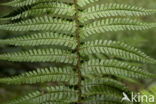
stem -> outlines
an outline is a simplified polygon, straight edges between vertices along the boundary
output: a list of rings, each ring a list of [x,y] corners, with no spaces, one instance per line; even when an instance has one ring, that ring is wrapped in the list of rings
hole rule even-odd
[[[75,16],[76,28],[76,32],[77,46],[76,50],[77,54],[78,61],[77,62],[78,77],[78,86],[77,84],[78,88],[78,104],[82,104],[81,97],[81,79],[82,79],[80,67],[80,52],[79,54],[80,47],[80,43],[79,30],[79,25],[78,14],[79,12],[78,7],[78,3],[77,5],[78,1],[79,0],[74,0],[75,10],[76,11]]]

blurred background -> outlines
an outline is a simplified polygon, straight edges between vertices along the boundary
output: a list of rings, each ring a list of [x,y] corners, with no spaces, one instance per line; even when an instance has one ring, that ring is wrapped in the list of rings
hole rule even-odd
[[[124,31],[126,32],[105,33],[104,35],[100,35],[99,33],[98,38],[100,39],[102,38],[106,40],[108,39],[111,40],[116,40],[121,41],[136,47],[138,48],[144,52],[148,55],[156,59],[156,29],[152,29],[145,31],[132,32]],[[42,63],[40,64],[35,63],[31,64],[25,63],[19,63],[3,61],[0,61],[0,77],[4,77],[17,75],[24,72],[35,69],[39,67],[43,67],[47,65],[47,64]],[[0,102],[4,102],[10,100],[8,99],[16,98],[16,97],[32,91],[32,90],[37,89],[39,88],[39,84],[38,86],[30,86],[26,85],[18,86],[10,85],[12,86],[4,85],[0,84]],[[142,7],[150,9],[156,9],[156,0],[104,0],[104,2],[109,3],[109,2],[114,3],[122,3],[131,5],[136,6]],[[156,80],[154,79],[151,80],[147,79],[149,80],[144,79],[146,80],[141,80],[139,85],[133,86],[135,85],[128,85],[133,88],[132,89],[136,88],[140,89],[141,88],[148,88],[156,83]],[[19,50],[27,50],[29,47],[22,48],[18,47],[6,46],[0,45],[0,53],[11,52],[13,52]],[[15,36],[20,34],[18,34],[0,30],[0,38],[2,39],[9,38]],[[0,17],[7,15],[13,8],[9,7],[0,6]],[[156,75],[156,65],[144,65],[144,69],[152,73],[155,73]],[[154,15],[150,16],[141,18],[145,21],[152,22],[156,22],[156,15]],[[0,0],[0,3],[9,1],[11,0]],[[90,39],[96,38],[94,37],[90,37]]]

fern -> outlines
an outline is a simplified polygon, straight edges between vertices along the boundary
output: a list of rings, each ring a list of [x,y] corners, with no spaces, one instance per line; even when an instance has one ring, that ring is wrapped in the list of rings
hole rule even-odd
[[[43,95],[41,92],[37,91],[29,94],[25,96],[20,98],[21,99],[17,99],[11,102],[5,104],[19,104],[24,103],[24,104],[28,103],[37,104],[45,103],[47,101],[56,103],[58,102],[62,102],[69,103],[77,100],[77,91],[76,91],[73,89],[71,89],[67,87],[62,86],[59,86],[55,87],[49,87],[45,89],[46,94]]]
[[[11,53],[0,55],[0,59],[12,61],[21,62],[21,61],[24,62],[59,62],[64,63],[74,64],[78,63],[76,61],[78,60],[74,59],[77,57],[75,56],[77,55],[71,54],[72,53],[67,51],[56,49],[33,49],[35,50],[31,50],[24,52],[19,52]]]
[[[9,39],[1,40],[0,41],[1,44],[9,45],[22,46],[33,46],[48,45],[56,45],[70,47],[68,48],[75,49],[76,47],[76,39],[72,37],[61,34],[59,34],[51,32],[42,32],[44,33],[29,34],[26,36],[22,36]]]
[[[82,64],[82,68],[86,70],[84,70],[81,72],[83,73],[81,74],[85,76],[90,74],[101,75],[99,74],[104,75],[108,75],[106,74],[113,75],[124,76],[128,77],[137,78],[141,78],[156,77],[156,76],[154,76],[150,74],[143,72],[144,71],[138,68],[125,63],[119,62],[115,60],[90,60],[92,61],[88,61],[87,63]]]
[[[147,97],[151,97],[151,95],[155,97],[156,97],[156,86],[155,85],[151,87],[146,90],[145,89],[140,91],[142,95],[147,95]],[[146,99],[142,99],[144,100],[143,104],[147,104],[148,100],[146,103]],[[156,102],[151,102],[149,103],[154,104]]]
[[[151,14],[156,12],[153,10],[148,10],[141,8],[136,7],[122,4],[100,4],[102,5],[98,5],[90,7],[85,10],[83,11],[85,12],[80,13],[80,17],[79,20],[84,23],[85,22],[91,20],[89,21],[102,18],[117,16],[142,16],[151,15]]]
[[[56,32],[67,33],[71,34],[75,31],[74,24],[76,23],[72,22],[71,22],[59,19],[55,19],[51,17],[47,16],[42,16],[44,17],[37,17],[33,19],[29,19],[18,23],[9,24],[1,25],[0,28],[1,29],[13,31],[49,31]],[[27,26],[28,25],[30,26]]]
[[[144,23],[137,20],[126,18],[108,18],[108,19],[96,21],[92,23],[88,24],[82,28],[80,32],[80,36],[85,39],[85,38],[95,34],[102,34],[106,32],[110,32],[110,31],[112,32],[117,31],[132,30],[130,31],[135,30],[144,30],[149,29],[156,26],[154,25],[156,24],[150,23],[152,24],[148,23]]]
[[[20,0],[15,0],[13,1],[12,1],[8,3],[4,3],[3,5],[16,7],[20,7],[27,6],[39,3],[50,2],[54,2],[52,1],[58,2],[69,3],[73,3],[74,0],[24,0],[26,1]]]
[[[68,4],[60,3],[41,3],[43,4],[39,4],[35,6],[30,9],[18,14],[15,16],[10,17],[6,18],[1,18],[1,20],[12,20],[21,19],[19,18],[24,19],[30,17],[41,16],[46,14],[56,17],[54,16],[59,17],[64,17],[62,16],[66,17],[70,16],[68,17],[73,17],[75,12],[74,9],[74,7],[72,6],[66,5]]]
[[[156,60],[137,49],[122,42],[107,40],[97,40],[96,38],[92,41],[88,38],[92,36],[97,36],[97,34],[103,34],[106,32],[147,30],[156,26],[155,23],[142,22],[138,17],[151,15],[156,12],[154,10],[141,8],[124,4],[105,4],[99,0],[15,0],[1,5],[16,7],[10,14],[0,19],[2,21],[7,21],[7,23],[0,25],[0,29],[10,31],[28,34],[7,39],[0,39],[0,45],[10,45],[23,47],[28,46],[33,48],[28,50],[9,53],[4,53],[0,55],[0,60],[4,60],[16,62],[29,62],[33,63],[50,62],[53,66],[45,68],[41,68],[15,76],[4,78],[0,78],[0,83],[7,84],[16,84],[14,85],[45,83],[53,82],[57,84],[55,86],[51,86],[46,89],[44,88],[12,101],[3,104],[70,104],[74,103],[81,104],[128,104],[131,102],[121,102],[123,92],[127,92],[129,94],[131,90],[120,80],[123,80],[133,82],[137,82],[138,79],[152,78],[156,78],[156,75],[145,71],[141,66],[144,64],[156,64]],[[17,11],[21,9],[21,12]]]
[[[73,69],[69,67],[65,68],[50,67],[50,68],[41,69],[37,69],[36,71],[25,73],[19,76],[11,78],[1,79],[0,81],[1,83],[16,84],[24,84],[22,83],[27,84],[25,83],[29,84],[38,83],[38,82],[42,83],[51,81],[61,83],[65,82],[71,84],[76,84],[77,82],[77,74],[72,70]]]
[[[110,57],[114,57],[126,60],[131,60],[140,62],[149,63],[156,63],[156,61],[148,56],[144,54],[144,53],[133,47],[127,45],[127,44],[120,42],[110,41],[104,40],[106,41],[100,40],[95,40],[97,41],[86,42],[80,49],[81,54],[83,55],[94,54],[101,53],[106,55]]]

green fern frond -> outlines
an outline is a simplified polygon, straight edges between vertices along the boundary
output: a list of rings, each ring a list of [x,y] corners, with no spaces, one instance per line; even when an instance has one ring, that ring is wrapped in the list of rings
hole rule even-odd
[[[12,101],[5,103],[3,104],[21,104],[23,101],[23,104],[25,104],[24,100],[25,101],[30,100],[36,97],[41,95],[41,92],[37,91],[36,91],[32,93],[30,93],[27,95],[18,99],[16,99]]]
[[[22,18],[23,19],[30,17],[34,17],[41,16],[46,14],[56,17],[65,17],[63,18],[67,17],[71,17],[74,16],[75,12],[74,8],[75,9],[73,6],[70,6],[66,4],[62,3],[57,3],[57,2],[55,3],[44,3],[33,6],[32,8],[28,10],[16,15],[16,16],[5,18],[0,18],[1,22],[3,20],[7,21],[5,20],[14,20]]]
[[[41,103],[44,104],[70,104],[66,102],[56,101],[49,101],[45,103]]]
[[[45,94],[42,94],[42,93],[38,91],[33,93],[31,93],[25,96],[10,102],[6,103],[3,104],[40,104],[45,103],[51,101],[55,102],[60,101],[61,103],[61,101],[66,103],[75,102],[77,101],[77,91],[76,91],[73,89],[67,87],[61,86],[58,86],[54,87],[49,87],[45,90]]]
[[[116,16],[142,16],[151,15],[152,13],[156,13],[156,11],[154,10],[147,10],[143,8],[139,8],[137,7],[124,4],[113,4],[109,3],[111,4],[104,4],[93,6],[89,8],[86,9],[82,12],[81,13],[79,17],[79,20],[83,23],[90,20],[94,20],[96,19],[109,17]]]
[[[14,0],[12,1],[1,5],[16,7],[9,15],[5,16],[0,20],[9,20],[1,22],[6,24],[0,25],[0,29],[18,32],[26,32],[29,34],[8,39],[1,39],[0,44],[5,45],[24,46],[28,46],[24,51],[2,54],[0,56],[0,60],[3,60],[19,62],[48,62],[48,66],[51,64],[58,67],[42,68],[21,74],[17,76],[4,78],[0,78],[0,83],[5,84],[12,84],[16,85],[25,84],[31,84],[42,83],[42,84],[54,82],[55,84],[45,90],[46,89],[41,88],[37,91],[15,100],[4,104],[122,104],[130,104],[127,102],[121,102],[123,91],[130,96],[130,92],[124,83],[126,81],[133,82],[133,80],[148,78],[156,78],[156,75],[147,72],[142,69],[142,63],[146,64],[151,63],[156,65],[156,61],[137,49],[124,43],[114,41],[100,40],[93,39],[91,36],[105,33],[106,32],[111,32],[129,30],[144,30],[156,27],[156,23],[145,23],[132,18],[134,17],[145,16],[156,12],[155,10],[150,10],[122,4],[106,4],[101,0]],[[88,37],[97,41],[86,41]],[[27,50],[30,46],[33,50]],[[37,50],[36,48],[31,46],[37,46]]]
[[[31,34],[29,35],[12,38],[10,39],[0,40],[0,44],[3,44],[19,46],[33,46],[48,45],[56,45],[65,46],[70,48],[75,49],[77,44],[76,41],[76,39],[72,37],[61,34],[54,33],[50,32],[42,32],[44,33],[40,32],[42,33]]]
[[[145,90],[145,89],[140,91],[141,95],[145,95],[149,98],[151,98],[151,96],[155,97],[151,99],[154,99],[156,96],[156,85],[152,85],[151,87]],[[154,103],[156,102],[151,100],[149,103],[149,101],[145,99],[144,98],[142,102],[144,102],[141,104],[156,104]]]
[[[95,4],[97,2],[101,0],[78,0],[78,6],[82,8],[83,8],[91,4]]]
[[[70,83],[68,84],[73,85],[77,84],[78,78],[77,79],[77,74],[75,73],[74,72],[71,67],[61,68],[53,67],[49,67],[51,68],[39,69],[29,72],[25,73],[21,75],[10,78],[11,77],[7,78],[2,78],[0,79],[0,83],[13,84],[30,84],[39,83],[50,82],[65,83]]]
[[[101,95],[106,94],[110,94],[119,95],[122,93],[120,91],[112,87],[110,87],[103,85],[95,85],[91,86],[83,86],[82,89],[82,95],[85,96]]]
[[[69,3],[73,3],[73,0],[13,0],[13,1],[1,4],[2,5],[16,7],[20,7],[33,5],[38,3],[51,2],[56,2]]]
[[[35,49],[27,51],[19,52],[17,52],[5,54],[0,55],[0,59],[3,60],[11,61],[20,62],[54,62],[65,63],[74,64],[74,66],[77,62],[76,57],[76,55],[71,53],[71,52],[63,50],[57,49],[53,49],[49,48],[51,49],[47,48],[49,49]]]
[[[83,76],[87,76],[91,74],[94,75],[102,76],[104,75],[108,75],[123,76],[133,78],[139,78],[137,79],[144,78],[155,78],[156,76],[147,72],[144,71],[138,67],[133,66],[128,63],[123,63],[120,61],[109,59],[111,60],[91,60],[82,64],[81,68],[86,70],[82,70],[82,74]]]
[[[145,63],[151,63],[156,64],[156,60],[153,59],[148,56],[144,53],[133,47],[121,42],[111,41],[104,40],[106,41],[100,40],[95,40],[97,41],[85,42],[85,44],[81,46],[81,50],[80,51],[83,56],[86,55],[90,54],[94,54],[101,53],[106,55],[110,57],[114,57],[126,60],[135,61]]]
[[[134,30],[132,31],[137,30],[144,30],[149,29],[156,26],[156,24],[150,23],[146,23],[138,21],[138,20],[126,18],[107,18],[107,19],[96,21],[92,23],[88,24],[81,29],[81,33],[80,34],[81,38],[85,39],[87,37],[92,36],[90,35],[100,34],[110,31],[112,32],[117,31]]]
[[[97,77],[98,78],[86,79],[86,80],[82,82],[82,85],[87,87],[92,86],[99,85],[103,85],[113,87],[126,92],[129,92],[129,90],[124,84],[119,81],[109,78],[103,77],[105,78],[101,78]]]
[[[99,95],[89,97],[83,101],[83,104],[121,104],[121,102],[122,96],[120,95],[117,96],[110,93],[111,94]],[[122,102],[122,104],[132,104],[134,103],[126,102]]]
[[[73,34],[75,30],[75,22],[71,22],[59,19],[55,19],[52,17],[48,16],[44,16],[42,17],[37,17],[33,19],[27,19],[29,20],[22,21],[18,23],[8,24],[0,25],[0,29],[14,31],[50,31],[62,33]]]

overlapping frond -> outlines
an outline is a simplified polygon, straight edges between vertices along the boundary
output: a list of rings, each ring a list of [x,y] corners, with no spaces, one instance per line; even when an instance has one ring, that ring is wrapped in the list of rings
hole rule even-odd
[[[81,66],[83,70],[82,71],[82,75],[84,76],[88,76],[88,78],[90,74],[93,75],[99,76],[99,75],[103,76],[104,75],[108,75],[123,76],[133,78],[152,78],[156,77],[155,75],[149,73],[144,71],[138,67],[133,66],[127,63],[123,63],[120,61],[109,59],[111,60],[91,60],[85,63]]]
[[[56,45],[68,47],[74,49],[76,48],[77,42],[76,44],[76,39],[72,37],[61,34],[59,34],[51,32],[40,32],[42,33],[31,34],[29,35],[12,38],[10,39],[0,40],[0,44],[5,44],[19,46],[33,46],[48,45]]]
[[[2,78],[0,79],[0,83],[13,84],[32,84],[37,83],[52,82],[63,83],[67,83],[71,85],[73,85],[77,84],[78,79],[77,78],[77,73],[74,72],[71,67],[58,68],[56,67],[51,67],[49,68],[39,69],[25,73],[21,75],[10,78],[11,77],[7,78]]]
[[[63,50],[57,49],[53,49],[49,48],[47,49],[35,49],[27,51],[17,52],[5,54],[0,55],[0,59],[3,60],[11,61],[20,62],[54,62],[65,63],[74,64],[74,66],[77,62],[76,55],[71,53],[71,52]]]
[[[124,4],[115,4],[109,3],[111,4],[101,4],[90,7],[86,9],[82,12],[80,14],[79,18],[80,22],[84,23],[85,22],[91,20],[91,21],[94,20],[102,18],[117,16],[144,16],[149,15],[153,13],[156,13],[156,11],[154,10],[149,10],[142,8],[137,7]]]
[[[75,22],[71,22],[60,19],[55,19],[52,17],[48,16],[44,16],[42,17],[38,17],[31,19],[27,19],[29,20],[22,21],[18,23],[8,24],[0,25],[0,29],[8,30],[13,31],[50,31],[62,33],[73,34],[75,30]]]
[[[38,3],[51,2],[56,2],[69,3],[73,3],[73,0],[13,0],[13,1],[5,3],[2,4],[2,5],[16,7],[20,7],[33,5]]]
[[[92,36],[90,35],[101,34],[109,31],[110,32],[120,31],[129,30],[133,31],[134,30],[144,30],[149,29],[156,26],[155,24],[151,23],[147,23],[141,22],[137,20],[128,18],[107,18],[107,19],[96,21],[92,23],[88,24],[81,29],[81,35],[80,33],[81,38],[85,39],[87,37]]]
[[[45,103],[50,101],[55,103],[56,102],[63,102],[67,103],[76,102],[77,100],[77,91],[73,89],[67,87],[61,86],[58,86],[54,87],[49,87],[45,90],[45,94],[40,93],[42,92],[37,91],[29,94],[25,96],[10,102],[6,103],[3,104],[40,104]]]
[[[80,51],[82,55],[94,54],[101,53],[106,55],[110,57],[114,57],[126,60],[141,62],[146,63],[151,63],[155,64],[156,62],[156,60],[153,59],[148,56],[144,53],[137,49],[133,47],[121,42],[102,40],[98,40],[94,41],[84,42],[86,43],[82,46]]]
[[[0,18],[0,20],[13,20],[22,18],[23,19],[30,17],[35,17],[45,15],[47,14],[48,15],[56,17],[62,17],[66,18],[74,16],[75,10],[73,9],[76,9],[72,6],[70,6],[66,4],[62,3],[57,3],[57,2],[55,3],[44,3],[33,6],[32,8],[25,11],[21,13],[16,15],[16,16],[5,18]]]
[[[84,80],[82,83],[82,85],[86,87],[98,85],[103,85],[113,87],[118,89],[122,91],[128,92],[129,91],[127,87],[122,83],[119,81],[109,78],[105,77],[104,78],[96,77],[98,78],[94,77],[96,78],[88,79]]]

